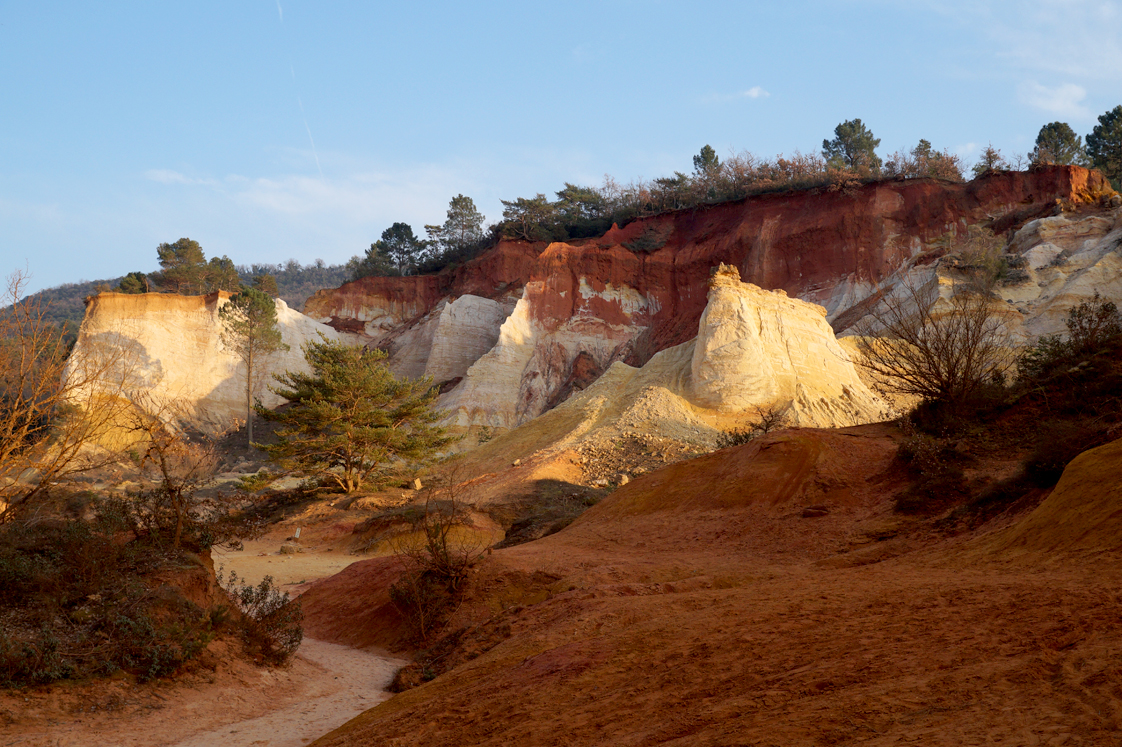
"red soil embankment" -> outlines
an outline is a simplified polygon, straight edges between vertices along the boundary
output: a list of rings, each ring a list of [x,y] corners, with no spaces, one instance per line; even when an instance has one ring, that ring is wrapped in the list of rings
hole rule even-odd
[[[491,620],[492,627],[510,627],[505,639],[454,669],[363,714],[315,744],[682,744],[1117,744],[1122,720],[1122,666],[1119,662],[1122,562],[1097,539],[1049,518],[1052,498],[1078,500],[1099,531],[1118,537],[1121,499],[1104,475],[1117,472],[1122,446],[1075,460],[1052,497],[1010,529],[969,542],[906,534],[890,510],[891,495],[902,479],[892,464],[895,436],[887,425],[836,432],[795,430],[660,470],[623,487],[567,529],[544,540],[501,551],[485,559],[454,625]],[[355,609],[378,594],[390,578],[384,565],[353,565],[354,577],[324,582],[318,592],[329,597],[334,585]],[[1011,543],[1037,555],[1012,563],[991,551]],[[829,513],[807,519],[801,509],[811,501]],[[1072,547],[1082,553],[1064,562],[1043,563]],[[362,627],[384,624],[373,615],[362,619]]]

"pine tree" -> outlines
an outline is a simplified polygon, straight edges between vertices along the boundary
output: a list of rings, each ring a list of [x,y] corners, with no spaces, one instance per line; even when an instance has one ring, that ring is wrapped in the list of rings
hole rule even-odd
[[[198,242],[187,238],[182,238],[173,243],[161,243],[157,248],[158,261],[162,269],[151,277],[160,285],[176,293],[187,295],[202,293],[206,287],[207,266],[204,254]]]
[[[253,446],[253,417],[254,396],[264,378],[265,364],[269,356],[276,352],[290,349],[283,341],[277,322],[275,301],[266,294],[253,288],[245,288],[218,310],[222,324],[221,339],[224,347],[238,357],[246,368],[247,445]]]
[[[1030,161],[1035,164],[1073,164],[1082,165],[1086,163],[1087,155],[1081,137],[1075,134],[1067,123],[1059,122],[1053,122],[1043,126],[1038,134],[1033,151],[1029,153]]]
[[[431,241],[439,246],[445,254],[460,251],[483,240],[483,224],[484,216],[477,210],[473,200],[469,197],[460,194],[450,200],[445,222],[442,226],[426,225],[425,229]]]
[[[1112,183],[1117,188],[1122,187],[1122,104],[1098,117],[1099,123],[1086,138],[1086,147],[1087,153],[1095,168],[1099,169]]]
[[[875,137],[859,118],[841,123],[835,128],[835,138],[831,140],[823,140],[822,156],[832,165],[848,168],[876,172],[880,170],[882,162],[875,152],[881,141]]]
[[[285,470],[316,477],[348,493],[359,490],[364,484],[382,479],[401,461],[422,462],[452,440],[435,423],[440,414],[432,408],[438,393],[430,379],[399,380],[387,369],[384,351],[349,346],[326,340],[306,344],[303,351],[312,373],[289,372],[274,377],[279,385],[271,389],[292,404],[272,411],[258,404],[255,410],[268,421],[279,424],[277,443],[264,446],[271,460]]]

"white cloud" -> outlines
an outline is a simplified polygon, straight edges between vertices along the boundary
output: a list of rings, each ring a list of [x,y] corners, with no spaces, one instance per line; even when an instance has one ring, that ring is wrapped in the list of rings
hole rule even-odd
[[[143,174],[146,179],[167,185],[213,185],[218,183],[213,180],[192,178],[174,170],[160,169],[150,169]]]
[[[1034,81],[1026,81],[1018,87],[1019,98],[1025,104],[1057,116],[1074,119],[1089,119],[1092,113],[1081,103],[1086,97],[1087,93],[1083,87],[1072,83],[1066,83],[1053,87],[1044,86]]]
[[[397,174],[377,172],[356,173],[342,179],[326,179],[292,174],[273,177],[249,177],[232,173],[221,179],[189,177],[175,170],[155,169],[145,172],[145,179],[165,185],[195,187],[206,193],[245,209],[272,214],[274,218],[297,220],[311,218],[317,221],[338,221],[361,224],[401,220],[418,223],[432,222],[443,215],[447,207],[447,196],[463,189],[463,179],[452,171],[436,167],[424,167]]]
[[[707,103],[721,103],[739,100],[747,98],[751,99],[768,98],[771,94],[760,86],[753,86],[753,87],[736,93],[724,94],[714,93],[704,97],[703,101]]]

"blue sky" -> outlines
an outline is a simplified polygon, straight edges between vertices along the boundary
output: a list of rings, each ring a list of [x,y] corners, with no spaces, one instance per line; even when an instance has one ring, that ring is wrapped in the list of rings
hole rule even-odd
[[[859,116],[881,140],[881,155],[927,140],[973,161],[989,141],[1008,155],[1026,153],[1043,123],[1060,120],[1085,136],[1102,113],[1122,103],[1122,2],[995,2],[843,0],[832,2],[672,2],[617,0],[558,3],[331,2],[23,2],[0,0],[0,270],[29,269],[32,288],[156,269],[156,245],[185,236],[199,241],[208,257],[227,255],[236,262],[343,261],[363,250],[394,222],[441,223],[452,195],[467,194],[491,221],[501,218],[501,199],[555,192],[566,182],[599,184],[607,173],[622,182],[691,170],[691,156],[710,143],[720,155],[747,150],[760,156],[817,151],[839,122]]]

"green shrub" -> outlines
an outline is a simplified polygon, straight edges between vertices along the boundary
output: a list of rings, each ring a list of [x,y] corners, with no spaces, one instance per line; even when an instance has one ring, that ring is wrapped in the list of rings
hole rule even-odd
[[[295,654],[303,638],[302,620],[303,614],[299,601],[291,599],[288,594],[277,589],[271,576],[267,576],[256,586],[241,581],[235,572],[231,572],[229,579],[224,588],[243,614],[239,624],[243,640],[252,653],[271,663],[284,664]],[[221,572],[218,577],[221,585],[223,580]],[[220,616],[225,617],[225,612],[218,612]]]
[[[150,514],[152,507],[142,502],[114,499],[93,502],[93,519],[46,519],[8,523],[0,528],[0,688],[42,684],[73,677],[102,676],[121,669],[143,680],[166,676],[199,655],[220,629],[226,618],[221,610],[206,610],[185,598],[176,587],[157,580],[157,572],[208,574],[191,551],[172,547],[170,529]],[[197,544],[206,547],[210,541],[200,534]],[[221,534],[223,529],[206,529]]]
[[[635,253],[652,253],[662,248],[666,243],[673,230],[671,226],[660,226],[652,224],[645,227],[637,237],[630,241],[622,243],[624,247]]]
[[[6,623],[0,635],[0,686],[8,687],[44,684],[65,678],[104,675],[122,668],[142,680],[165,676],[196,656],[214,636],[206,612],[181,596],[174,588],[145,581],[142,574],[166,564],[168,559],[139,537],[123,543],[94,523],[54,520],[30,524],[10,524],[0,528],[0,611]]]
[[[1058,374],[1078,373],[1070,370],[1107,349],[1122,336],[1122,317],[1119,313],[1116,304],[1103,298],[1096,292],[1091,299],[1070,309],[1065,325],[1068,331],[1066,340],[1059,335],[1047,335],[1039,338],[1035,344],[1025,349],[1018,359],[1018,370],[1023,383],[1030,385],[1039,384]]]

